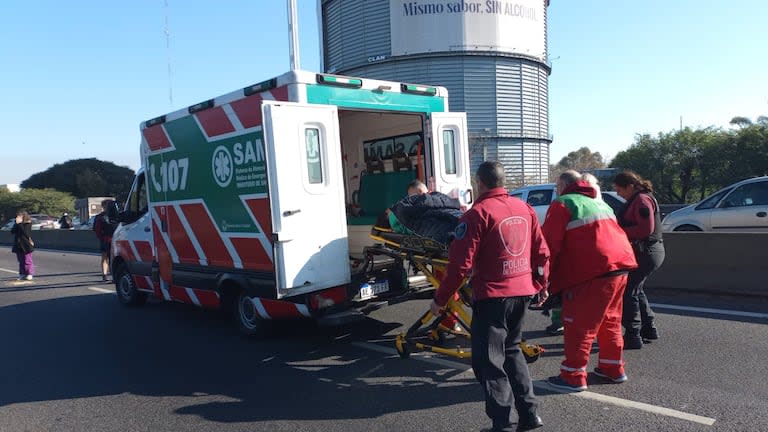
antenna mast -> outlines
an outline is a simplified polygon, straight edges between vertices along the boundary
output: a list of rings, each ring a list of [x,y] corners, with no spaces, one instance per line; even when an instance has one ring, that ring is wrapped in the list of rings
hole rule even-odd
[[[298,28],[297,13],[296,0],[287,0],[289,36],[289,42],[290,64],[291,70],[295,70],[300,69],[299,38],[298,40]]]
[[[170,34],[168,22],[168,1],[164,0],[164,33],[166,38],[167,60],[168,81],[169,91],[169,102],[171,107],[173,107],[172,75],[171,61],[170,40]]]

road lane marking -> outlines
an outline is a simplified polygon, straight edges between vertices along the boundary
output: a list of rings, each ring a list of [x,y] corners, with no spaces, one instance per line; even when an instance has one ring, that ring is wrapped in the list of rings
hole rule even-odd
[[[680,419],[709,426],[713,425],[717,419],[701,416],[659,406],[614,397],[588,391],[573,393],[564,392],[550,386],[546,381],[538,380],[533,382],[534,387],[545,390],[579,397],[617,406],[624,407]],[[473,378],[474,376],[471,368],[467,368],[467,365],[459,362],[438,358],[426,352],[411,353],[411,358],[417,360],[453,369],[460,371],[459,376],[469,378]],[[370,343],[362,342],[356,342],[351,345],[368,350],[391,355],[392,358],[398,355],[395,349]]]
[[[98,292],[103,293],[112,294],[116,294],[116,291],[114,290],[96,287],[88,287],[89,290]]]
[[[650,305],[655,308],[686,311],[707,313],[730,316],[736,316],[768,319],[768,314],[764,313],[746,312],[741,311],[720,309],[673,305],[667,304],[651,303]]]
[[[14,274],[18,274],[18,270],[12,270],[1,268],[0,267],[0,271]]]

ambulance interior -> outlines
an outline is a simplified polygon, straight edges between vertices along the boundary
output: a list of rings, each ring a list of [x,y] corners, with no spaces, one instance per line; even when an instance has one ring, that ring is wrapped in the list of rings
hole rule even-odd
[[[401,113],[348,110],[339,110],[340,133],[350,256],[360,257],[364,247],[373,243],[369,236],[372,226],[376,220],[387,208],[406,195],[408,183],[417,178],[428,184],[428,173],[432,171],[425,153],[429,155],[429,149],[424,144],[424,115],[416,113]]]

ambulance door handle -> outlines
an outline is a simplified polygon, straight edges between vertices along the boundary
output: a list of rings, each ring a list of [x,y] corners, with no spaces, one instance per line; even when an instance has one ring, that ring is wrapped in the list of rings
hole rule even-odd
[[[300,212],[301,212],[301,209],[297,209],[295,210],[288,210],[283,212],[282,215],[285,217],[291,216]]]
[[[147,225],[144,229],[145,232],[150,232],[151,228],[148,226]]]

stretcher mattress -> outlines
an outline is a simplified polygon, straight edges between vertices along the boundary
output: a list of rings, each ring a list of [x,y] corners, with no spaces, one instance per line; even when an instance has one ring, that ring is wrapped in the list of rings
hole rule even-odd
[[[371,236],[375,238],[377,237],[385,240],[388,247],[403,252],[433,258],[448,259],[448,245],[436,241],[430,238],[414,234],[406,234],[396,233],[389,229],[375,226],[371,229]]]

